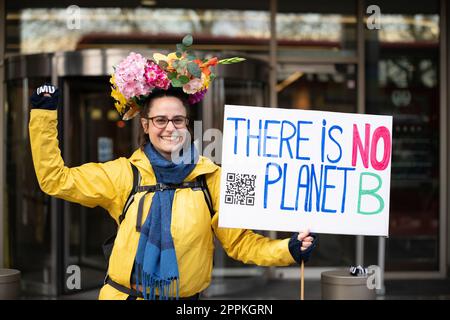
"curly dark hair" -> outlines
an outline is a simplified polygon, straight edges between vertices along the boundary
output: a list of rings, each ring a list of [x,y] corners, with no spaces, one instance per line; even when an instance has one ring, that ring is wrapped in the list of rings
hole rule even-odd
[[[145,99],[143,103],[143,107],[140,112],[140,117],[147,117],[149,113],[152,106],[152,103],[155,99],[163,97],[174,97],[179,99],[185,107],[188,119],[190,115],[190,105],[188,102],[188,95],[180,88],[176,88],[170,87],[168,90],[156,89]],[[144,131],[141,125],[139,125],[138,145],[142,151],[145,145],[150,142],[148,134],[144,132]],[[192,137],[192,133],[191,122],[189,123],[188,129]]]

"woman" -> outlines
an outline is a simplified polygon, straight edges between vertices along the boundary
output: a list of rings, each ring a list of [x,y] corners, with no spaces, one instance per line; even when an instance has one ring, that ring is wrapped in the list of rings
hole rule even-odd
[[[249,230],[218,228],[220,168],[210,160],[198,154],[194,146],[187,139],[189,96],[184,90],[169,87],[165,84],[163,88],[150,92],[142,103],[143,107],[140,111],[144,139],[140,148],[129,158],[121,158],[104,163],[90,163],[74,168],[65,167],[58,145],[57,134],[57,105],[59,90],[52,86],[41,86],[31,97],[31,111],[29,129],[34,166],[41,189],[47,194],[90,207],[100,206],[106,209],[120,226],[109,261],[108,280],[100,291],[99,299],[169,298],[196,299],[201,292],[207,288],[211,280],[214,247],[213,236],[216,236],[229,256],[242,262],[266,266],[284,266],[307,260],[317,241],[308,231],[293,235],[291,239],[275,240],[264,237]],[[119,219],[133,185],[133,172],[130,163],[137,167],[142,178],[141,185],[154,185],[158,183],[173,185],[196,180],[200,175],[205,177],[207,188],[212,197],[213,217],[211,215],[202,190],[190,188],[177,188],[152,192],[138,192],[128,209],[123,222]],[[176,162],[171,160],[187,142],[189,149]]]

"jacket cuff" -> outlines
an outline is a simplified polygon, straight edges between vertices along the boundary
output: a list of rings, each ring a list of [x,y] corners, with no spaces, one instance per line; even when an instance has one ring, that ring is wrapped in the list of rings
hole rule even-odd
[[[299,233],[297,232],[298,233],[294,233],[291,237],[288,244],[289,250],[293,258],[297,263],[301,263],[301,246],[302,242],[298,240],[298,237]]]
[[[30,99],[31,108],[34,109],[52,110],[56,110],[58,106],[58,101],[49,97],[43,96],[42,97],[38,96]]]

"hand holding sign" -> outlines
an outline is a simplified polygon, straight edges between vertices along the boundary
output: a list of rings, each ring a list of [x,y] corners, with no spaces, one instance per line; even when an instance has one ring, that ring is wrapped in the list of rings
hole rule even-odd
[[[310,234],[309,229],[304,230],[299,233],[294,233],[290,239],[288,247],[291,254],[294,259],[297,263],[308,262],[312,252],[317,245],[318,239],[317,235]]]
[[[309,236],[309,231],[308,229],[305,231],[300,232],[298,236],[298,240],[301,241],[301,251],[305,251],[306,250],[312,245],[314,238],[311,236]]]
[[[294,234],[290,239],[288,247],[291,254],[295,261],[301,265],[301,300],[305,299],[304,298],[304,262],[307,262],[313,250],[317,245],[318,238],[314,235],[310,235],[308,228],[307,230]]]

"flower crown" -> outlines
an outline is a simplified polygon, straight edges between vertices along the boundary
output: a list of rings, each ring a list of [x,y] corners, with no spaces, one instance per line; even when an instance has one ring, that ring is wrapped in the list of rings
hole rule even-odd
[[[176,88],[182,88],[183,92],[188,95],[188,104],[195,104],[202,100],[210,84],[215,79],[215,74],[211,72],[210,68],[219,64],[230,64],[240,62],[245,60],[244,58],[236,57],[220,60],[216,57],[201,60],[196,58],[189,49],[193,42],[192,35],[186,35],[182,40],[182,44],[176,44],[177,51],[169,54],[167,56],[160,53],[155,53],[152,59],[148,59],[137,53],[132,52],[114,68],[114,72],[111,77],[110,82],[112,84],[111,91],[111,96],[116,100],[115,107],[120,114],[123,115],[123,120],[127,120],[131,119],[137,115],[146,99],[155,89],[163,90],[167,90],[171,87]]]

